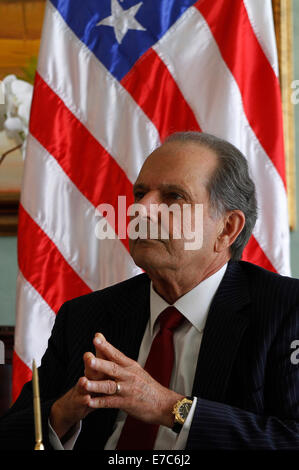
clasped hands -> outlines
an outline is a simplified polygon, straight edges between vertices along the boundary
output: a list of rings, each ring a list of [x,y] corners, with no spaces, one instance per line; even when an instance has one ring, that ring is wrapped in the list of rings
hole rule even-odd
[[[129,358],[107,341],[102,334],[97,333],[93,340],[96,353],[86,352],[83,357],[84,363],[84,377],[80,378],[75,386],[53,404],[50,416],[50,422],[59,438],[63,437],[76,423],[83,419],[93,410],[103,408],[118,408],[144,422],[172,427],[174,422],[174,417],[172,413],[173,405],[184,396],[163,386],[155,380],[135,361]],[[117,384],[119,384],[119,392],[117,392]]]

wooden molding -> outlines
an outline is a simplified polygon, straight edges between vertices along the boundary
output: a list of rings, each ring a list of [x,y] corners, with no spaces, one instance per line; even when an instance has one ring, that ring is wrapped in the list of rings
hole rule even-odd
[[[292,0],[272,0],[278,56],[280,81],[282,101],[284,134],[286,169],[287,192],[288,198],[288,205],[289,225],[291,230],[296,230],[296,179],[295,156],[295,134],[294,111],[294,106],[292,102],[291,97],[293,91],[291,84],[294,79],[293,70],[293,31],[292,4]]]
[[[20,194],[18,193],[0,193],[0,236],[17,236],[18,220],[18,214]]]

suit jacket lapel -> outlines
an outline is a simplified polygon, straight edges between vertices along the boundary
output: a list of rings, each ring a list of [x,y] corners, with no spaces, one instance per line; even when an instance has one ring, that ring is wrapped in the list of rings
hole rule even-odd
[[[126,287],[126,291],[122,289],[118,298],[117,292],[113,308],[108,309],[107,316],[102,320],[104,333],[108,341],[125,354],[135,360],[137,360],[141,343],[144,333],[146,325],[150,315],[150,280],[146,274],[142,274],[136,278],[134,283]],[[113,321],[111,321],[111,317],[110,310],[113,310]]]
[[[216,401],[224,401],[227,388],[233,364],[244,333],[247,327],[249,320],[246,315],[250,302],[250,297],[248,289],[247,279],[239,263],[230,261],[228,267],[210,308],[202,340],[196,371],[192,394],[204,398]]]

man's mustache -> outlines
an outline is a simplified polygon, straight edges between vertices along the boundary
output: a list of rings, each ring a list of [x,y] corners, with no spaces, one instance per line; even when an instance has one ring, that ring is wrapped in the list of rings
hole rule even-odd
[[[169,227],[166,223],[165,225],[160,217],[156,219],[151,218],[148,216],[142,216],[130,217],[130,222],[134,222],[128,226],[128,234],[129,238],[158,240],[162,241],[167,240],[172,238]],[[139,233],[137,237],[135,237],[135,233]]]

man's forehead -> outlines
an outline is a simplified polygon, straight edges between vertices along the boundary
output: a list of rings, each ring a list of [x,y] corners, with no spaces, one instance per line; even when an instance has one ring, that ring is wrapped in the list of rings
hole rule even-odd
[[[175,157],[180,158],[184,158],[188,161],[200,161],[204,160],[209,161],[212,163],[217,161],[217,156],[214,150],[210,149],[205,145],[200,142],[188,141],[176,141],[174,140],[163,144],[152,152],[147,159],[152,159],[157,157],[162,158],[171,158],[175,159]]]
[[[170,174],[179,171],[182,177],[186,174],[197,172],[203,173],[208,177],[214,170],[218,163],[218,158],[215,152],[203,145],[196,142],[188,142],[172,141],[164,144],[159,147],[150,154],[145,161],[140,173],[149,172],[163,173]]]
[[[157,189],[161,191],[181,191],[186,192],[186,185],[182,182],[183,183],[177,182],[166,182],[164,183],[158,182],[156,186]],[[134,191],[141,190],[148,190],[150,185],[145,181],[145,182],[141,180],[136,180],[135,184],[133,186]]]
[[[148,158],[145,162],[140,172],[134,185],[134,192],[141,190],[147,191],[151,189],[166,191],[182,192],[191,199],[196,200],[199,194],[202,196],[202,190],[206,191],[210,178],[215,169],[217,160],[215,155],[211,155],[211,151],[205,147],[197,145],[180,145],[180,142],[169,142],[156,149]]]

